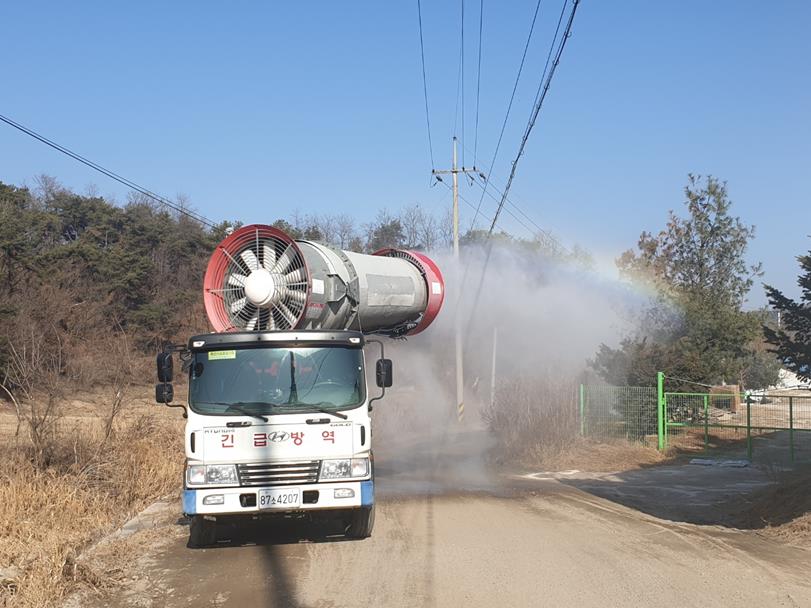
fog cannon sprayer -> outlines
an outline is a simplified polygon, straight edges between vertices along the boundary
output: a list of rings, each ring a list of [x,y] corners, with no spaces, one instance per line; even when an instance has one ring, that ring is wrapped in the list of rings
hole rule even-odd
[[[383,249],[371,255],[354,253],[307,240],[295,240],[279,229],[265,225],[249,225],[238,229],[224,239],[211,256],[204,279],[204,303],[209,320],[216,332],[249,331],[273,331],[294,329],[353,330],[396,337],[416,334],[427,328],[437,316],[442,306],[445,288],[441,271],[430,258],[419,252],[397,249]]]

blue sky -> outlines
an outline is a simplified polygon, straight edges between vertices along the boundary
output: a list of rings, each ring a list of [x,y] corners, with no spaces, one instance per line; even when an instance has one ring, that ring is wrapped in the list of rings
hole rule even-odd
[[[297,209],[309,213],[348,212],[363,221],[383,206],[393,211],[416,202],[434,210],[451,202],[442,186],[431,188],[415,2],[218,3],[3,2],[0,12],[3,77],[0,112],[151,189],[171,197],[183,193],[206,217],[268,223]],[[796,295],[797,256],[811,248],[811,36],[811,2],[693,1],[670,2],[582,0],[569,44],[515,180],[511,198],[537,223],[555,233],[564,244],[586,246],[608,267],[620,252],[634,245],[641,230],[660,230],[670,209],[681,210],[686,173],[710,173],[728,181],[735,212],[758,229],[749,257],[763,262],[767,280]],[[485,2],[482,71],[477,164],[488,167],[530,23],[534,1]],[[456,109],[460,2],[422,0],[434,156],[440,169],[449,164]],[[0,181],[22,185],[43,172],[80,191],[94,183],[101,193],[125,200],[125,189],[5,125],[0,125]],[[561,3],[543,1],[539,23],[493,176],[502,186],[526,123]],[[473,157],[478,1],[466,3],[465,161]],[[501,227],[520,235],[527,232],[506,215]],[[477,187],[462,186],[465,198],[477,202]],[[750,298],[753,305],[765,302],[760,288]],[[495,203],[485,198],[485,214],[491,216]],[[472,213],[463,206],[463,226],[468,226]]]

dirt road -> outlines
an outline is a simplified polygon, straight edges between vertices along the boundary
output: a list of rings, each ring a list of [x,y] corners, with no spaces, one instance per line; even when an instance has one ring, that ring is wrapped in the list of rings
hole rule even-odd
[[[222,534],[231,539],[212,549],[186,549],[187,527],[174,523],[176,514],[151,537],[150,545],[132,559],[124,574],[127,584],[93,599],[85,597],[82,606],[157,606],[314,607],[599,606],[811,606],[811,552],[779,544],[751,533],[714,526],[687,524],[691,500],[707,518],[712,510],[700,502],[701,486],[718,488],[707,469],[673,469],[633,476],[538,475],[533,478],[481,476],[474,465],[451,470],[433,466],[430,479],[388,468],[384,459],[379,465],[377,522],[373,537],[362,541],[347,541],[313,525],[296,525],[285,530],[257,528],[237,534],[226,529]],[[735,477],[728,486],[740,489],[764,483],[763,475],[752,469],[727,473]],[[651,495],[649,513],[626,506]],[[446,485],[453,478],[456,488]]]

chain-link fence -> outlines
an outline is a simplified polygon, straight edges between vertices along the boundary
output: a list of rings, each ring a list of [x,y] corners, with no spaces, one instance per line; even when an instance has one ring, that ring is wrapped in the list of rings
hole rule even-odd
[[[653,387],[617,387],[605,385],[582,385],[580,393],[581,435],[600,441],[623,439],[655,447],[657,443],[657,389]]]
[[[811,391],[787,391],[762,394],[743,394],[714,390],[705,393],[664,392],[664,374],[659,374],[657,387],[618,387],[606,385],[581,385],[579,395],[580,434],[597,442],[622,439],[661,449],[674,448],[681,451],[774,462],[794,462],[811,461]]]

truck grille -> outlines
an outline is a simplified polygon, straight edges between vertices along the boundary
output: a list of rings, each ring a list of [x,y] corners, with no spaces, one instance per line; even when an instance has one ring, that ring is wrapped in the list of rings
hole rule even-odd
[[[241,486],[282,485],[289,485],[311,483],[317,483],[320,463],[317,459],[312,461],[282,462],[275,463],[243,464],[237,464],[238,473]]]

